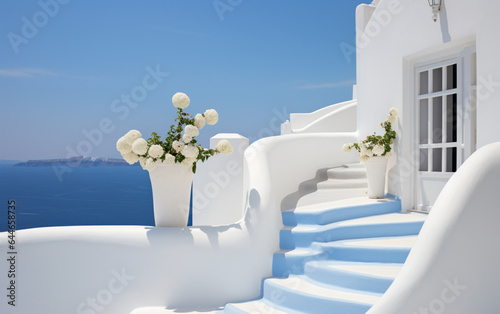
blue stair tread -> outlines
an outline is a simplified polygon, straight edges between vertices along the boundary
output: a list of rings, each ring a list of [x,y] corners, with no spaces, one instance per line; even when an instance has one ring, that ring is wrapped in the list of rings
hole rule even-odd
[[[334,270],[368,277],[381,278],[394,279],[401,269],[404,264],[400,263],[385,263],[363,262],[355,262],[332,260],[323,260],[321,261],[315,261],[306,263],[306,268],[310,270],[306,275],[316,270],[314,269],[322,269],[328,271]]]
[[[287,308],[285,308],[267,300],[268,299],[258,299],[260,300],[255,300],[237,303],[230,303],[225,306],[223,313],[232,314],[246,313],[253,314],[265,313],[268,314],[298,314],[303,313]]]
[[[314,249],[323,251],[327,257],[326,259],[331,259],[345,261],[370,262],[401,263],[405,262],[412,247],[411,243],[415,242],[416,236],[407,236],[405,237],[388,237],[335,241],[327,243],[316,242],[311,245]]]
[[[316,243],[314,244],[312,249],[318,249],[317,246],[319,244],[321,248],[330,247],[346,247],[366,249],[379,249],[383,250],[390,249],[411,249],[416,241],[418,236],[416,235],[408,235],[406,236],[398,236],[378,237],[362,238],[342,240],[325,243]]]
[[[264,298],[270,300],[275,300],[280,306],[310,313],[364,313],[379,300],[382,294],[350,289],[334,285],[326,284],[312,280],[306,276],[298,275],[300,276],[293,275],[283,279],[271,278],[264,280]]]
[[[303,224],[316,224],[323,225],[335,222],[352,219],[381,214],[392,213],[401,211],[401,204],[399,199],[388,198],[382,199],[370,199],[366,197],[343,199],[319,204],[304,206],[300,206],[292,210],[286,210],[282,211],[283,222],[285,226],[293,226]]]
[[[418,234],[425,220],[425,215],[413,214],[390,213],[392,214],[385,214],[353,219],[339,222],[331,223],[327,225],[300,225],[292,227],[288,226],[280,230],[280,249],[293,249],[299,247],[306,247],[310,246],[312,242],[328,242],[348,239],[352,239],[372,237],[397,236],[416,235]]]
[[[394,279],[401,269],[403,265],[402,263],[377,263],[327,260],[317,261],[307,262],[305,266],[304,274],[314,280],[328,284],[335,283],[336,285],[352,289],[367,291],[378,293],[384,293],[392,283]]]

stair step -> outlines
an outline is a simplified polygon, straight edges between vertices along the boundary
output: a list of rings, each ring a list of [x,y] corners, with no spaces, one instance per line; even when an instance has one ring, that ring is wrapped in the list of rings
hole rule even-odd
[[[394,279],[401,269],[404,264],[396,263],[374,263],[352,262],[335,261],[329,260],[315,261],[306,263],[305,268],[305,275],[317,281],[329,284],[334,283],[339,286],[351,289],[367,291],[378,293],[384,293],[392,283]]]
[[[324,225],[299,225],[292,227],[287,226],[280,230],[280,249],[293,249],[297,247],[308,247],[314,242],[328,242],[349,239],[354,239],[374,237],[384,237],[414,235],[418,234],[425,220],[426,215],[413,213],[409,214],[394,213],[347,220]]]
[[[346,190],[344,189],[363,188],[367,188],[367,181],[364,177],[360,179],[328,179],[328,180],[317,183],[317,188],[320,189],[341,189]]]
[[[370,199],[366,197],[359,197],[350,199],[337,200],[314,205],[304,206],[300,206],[293,210],[287,210],[282,212],[283,224],[286,226],[295,226],[299,224],[316,224],[323,225],[335,222],[363,217],[397,212],[401,212],[401,203],[399,199],[392,199],[388,198],[382,199]]]
[[[382,295],[380,294],[366,292],[353,290],[331,285],[326,285],[306,278],[308,277],[291,275],[289,278],[283,279],[270,278],[264,281],[264,298],[277,303],[281,306],[295,310],[310,313],[347,313],[351,314],[360,313],[364,313],[368,310],[379,300]]]
[[[413,245],[416,240],[417,236],[385,237],[375,239],[371,238],[367,239],[345,240],[327,243],[314,243],[311,247],[317,250],[321,250],[328,255],[329,259],[344,261],[369,262],[382,263],[404,263]]]
[[[278,305],[269,301],[265,299],[260,299],[262,300],[257,300],[239,303],[231,303],[226,305],[224,309],[223,313],[236,314],[242,313],[257,314],[291,314],[300,313],[289,309],[284,309]]]
[[[350,166],[332,168],[327,170],[327,174],[328,178],[333,179],[365,179],[366,181],[366,170],[364,166],[364,165],[361,167],[348,167]]]
[[[363,197],[367,198],[367,188],[355,188],[351,189],[322,189],[316,190],[311,193],[305,195],[301,197],[295,205],[295,208],[305,206],[312,206],[323,203],[347,199],[358,198]]]
[[[273,277],[284,278],[291,274],[304,274],[304,266],[307,262],[312,261],[317,261],[326,259],[327,254],[321,250],[316,250],[309,248],[301,248],[303,249],[286,250],[282,250],[274,254],[273,259],[273,263],[272,267]]]

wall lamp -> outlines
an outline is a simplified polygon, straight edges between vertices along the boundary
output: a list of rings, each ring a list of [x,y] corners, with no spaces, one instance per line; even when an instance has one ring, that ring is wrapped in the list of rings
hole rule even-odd
[[[432,9],[432,17],[435,23],[437,21],[438,15],[441,9],[442,0],[428,0],[429,5]]]

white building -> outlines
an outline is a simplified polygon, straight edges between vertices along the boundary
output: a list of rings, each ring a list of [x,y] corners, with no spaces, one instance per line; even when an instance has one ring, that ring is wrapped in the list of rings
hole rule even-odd
[[[444,0],[434,22],[431,8],[425,0],[375,0],[371,5],[359,5],[356,11],[357,48],[342,46],[347,56],[357,58],[357,86],[352,100],[307,114],[293,114],[281,131],[287,135],[261,139],[228,159],[212,159],[209,168],[200,167],[194,187],[199,192],[198,226],[182,228],[159,228],[139,226],[100,226],[45,228],[22,230],[16,233],[16,242],[22,253],[16,263],[20,275],[18,283],[11,283],[20,301],[14,310],[5,302],[0,303],[1,313],[119,313],[142,314],[218,310],[228,313],[418,313],[496,313],[500,307],[498,298],[500,253],[498,246],[500,210],[497,199],[500,171],[500,135],[496,128],[500,112],[500,41],[498,37],[500,0]],[[389,164],[387,192],[395,196],[382,200],[369,200],[364,194],[363,172],[357,155],[342,153],[342,145],[381,130],[379,124],[392,106],[400,112],[396,127],[395,153]],[[241,136],[224,134],[235,146],[245,148],[248,142]],[[8,252],[7,233],[0,233],[0,252]],[[0,268],[8,270],[10,261],[2,255]]]
[[[380,0],[368,5],[360,5],[356,11],[357,49],[358,130],[360,135],[369,134],[378,128],[377,121],[381,121],[390,106],[398,108],[402,118],[397,130],[399,138],[396,148],[398,159],[389,176],[389,192],[402,198],[404,209],[427,211],[432,206],[445,183],[461,164],[477,149],[487,144],[500,141],[496,117],[500,117],[500,63],[498,57],[500,50],[500,41],[497,31],[500,27],[498,16],[500,2],[488,0],[470,1],[460,0],[444,1],[435,23],[431,17],[431,9],[426,0]]]

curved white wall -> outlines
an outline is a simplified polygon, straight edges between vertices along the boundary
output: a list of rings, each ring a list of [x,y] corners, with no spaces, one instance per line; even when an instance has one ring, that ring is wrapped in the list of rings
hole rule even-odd
[[[351,107],[356,104],[356,100],[351,100],[335,104],[322,108],[310,113],[294,113],[290,114],[290,122],[293,133],[305,133],[304,131],[300,132],[300,130],[310,128],[322,119],[328,116],[330,121],[333,123],[337,122],[344,125],[341,118],[335,120],[335,112],[342,114],[341,108],[342,109],[346,107]],[[337,128],[333,125],[326,129],[317,131],[310,130],[308,133],[321,132],[345,132],[356,131],[356,113],[354,107],[354,116],[348,116],[352,119],[346,123],[346,127]]]
[[[353,100],[338,105],[335,109],[328,112],[322,112],[324,115],[319,115],[314,112],[316,119],[301,128],[297,128],[293,118],[295,114],[291,114],[291,125],[293,134],[309,133],[332,132],[355,132],[357,129],[356,121],[357,117],[357,100]],[[296,116],[294,120],[298,120]]]
[[[500,219],[500,207],[498,199],[500,180],[500,142],[485,146],[472,155],[449,181],[438,198],[420,233],[419,237],[399,275],[383,297],[368,313],[372,314],[429,313],[447,313],[462,314],[477,313],[497,313],[500,308],[500,300],[497,295],[500,284],[500,273],[498,269],[500,262],[500,251],[498,245],[500,230],[498,226]]]
[[[14,312],[5,300],[0,303],[0,313],[87,313],[128,313],[137,307],[160,306],[187,308],[221,306],[229,302],[259,297],[262,278],[272,275],[272,254],[279,249],[279,231],[282,226],[280,206],[282,198],[296,190],[300,182],[311,178],[318,168],[336,166],[346,163],[356,162],[356,155],[343,153],[341,148],[344,143],[354,141],[357,135],[353,133],[338,134],[309,134],[266,138],[252,144],[245,153],[245,185],[246,205],[244,219],[232,225],[182,228],[158,228],[138,226],[103,226],[43,228],[17,231],[18,251],[17,305]],[[0,233],[1,269],[8,270],[6,233]]]

